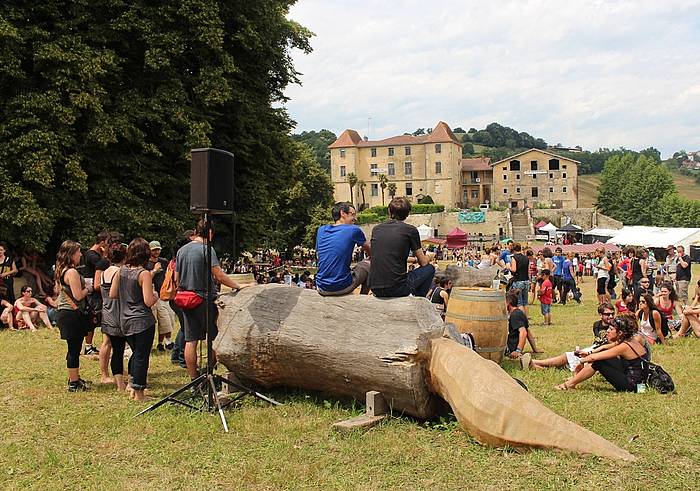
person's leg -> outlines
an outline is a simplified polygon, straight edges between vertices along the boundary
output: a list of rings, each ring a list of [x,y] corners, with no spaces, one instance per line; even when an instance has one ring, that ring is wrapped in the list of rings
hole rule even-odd
[[[195,379],[198,375],[197,356],[197,349],[198,341],[186,341],[185,345],[184,354],[185,361],[187,372],[191,379]]]
[[[625,372],[622,362],[619,358],[613,358],[604,360],[597,361],[592,364],[593,369],[600,372],[603,377],[618,391],[636,391],[636,386],[630,382]]]
[[[94,332],[94,328],[90,330],[86,333],[85,340],[85,353],[88,354],[92,354],[87,352],[93,347],[92,342],[93,344]]]
[[[573,389],[580,383],[592,377],[596,372],[594,368],[589,364],[585,364],[581,370],[572,377],[563,383],[554,387],[560,390],[564,390]]]
[[[433,281],[435,273],[435,267],[431,264],[417,268],[407,274],[407,285],[409,290],[414,296],[421,297],[425,297]]]
[[[566,354],[562,354],[555,357],[545,359],[541,360],[537,360],[533,358],[531,361],[531,366],[536,368],[555,367],[559,368],[566,366],[567,362]]]
[[[185,326],[184,315],[181,309],[174,304],[174,301],[170,301],[169,304],[177,318],[179,325],[179,327],[174,344],[175,344],[171,354],[171,362],[175,364],[185,365],[184,357],[185,339]]]
[[[110,336],[104,333],[103,334],[103,341],[99,351],[99,365],[101,374],[101,378],[100,382],[103,384],[109,384],[114,383],[114,379],[109,374],[109,362],[112,351],[112,345]],[[123,348],[122,350],[122,357],[123,355]]]
[[[147,382],[147,375],[149,364],[150,353],[155,335],[155,325],[153,325],[140,333],[129,336],[129,343],[132,347],[133,353],[131,358],[133,361],[131,369],[131,386],[133,390],[133,400],[142,401],[145,399],[144,392]]]
[[[370,266],[370,260],[366,259],[365,260],[358,262],[352,271],[353,277],[353,290],[359,286],[361,287],[360,294],[365,295],[369,293],[369,288],[368,281]]]
[[[205,320],[207,302],[205,301],[195,308],[184,311],[185,327],[185,351],[184,355],[188,373],[191,379],[198,377],[197,354],[197,343],[206,338],[206,331]]]
[[[67,345],[66,366],[67,366],[69,381],[69,391],[81,390],[80,383],[79,362],[82,345],[82,336],[78,337],[74,337],[66,339]]]
[[[688,293],[689,281],[683,280],[679,280],[681,281],[677,281],[677,294],[679,301],[682,305],[686,305],[688,302]]]
[[[568,299],[568,295],[571,289],[571,285],[570,280],[566,279],[562,279],[562,291],[560,303],[563,305],[565,305]]]
[[[532,332],[529,328],[525,331],[527,331],[527,339],[531,347],[533,353],[544,353],[544,350],[537,347],[536,340],[533,333]]]
[[[110,367],[118,390],[123,390],[126,388],[126,384],[124,380],[124,369],[123,358],[126,342],[126,338],[118,336],[113,336],[110,341],[111,348],[111,358]],[[102,359],[103,350],[100,350],[100,358]]]

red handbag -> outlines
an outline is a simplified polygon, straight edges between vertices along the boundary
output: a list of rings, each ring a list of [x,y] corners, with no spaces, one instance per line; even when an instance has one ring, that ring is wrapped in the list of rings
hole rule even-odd
[[[192,291],[179,290],[176,294],[174,300],[175,304],[180,308],[184,310],[190,310],[195,308],[199,306],[203,301],[203,297]]]

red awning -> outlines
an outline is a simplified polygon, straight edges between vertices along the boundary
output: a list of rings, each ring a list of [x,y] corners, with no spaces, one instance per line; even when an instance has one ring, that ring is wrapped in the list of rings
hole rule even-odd
[[[440,245],[444,245],[447,241],[444,239],[442,239],[434,237],[428,237],[421,242],[426,243]]]
[[[455,228],[447,234],[447,248],[460,248],[468,246],[468,237],[467,233],[458,228]]]
[[[538,229],[548,224],[543,220],[541,220],[541,221],[537,223],[534,227],[534,228]]]

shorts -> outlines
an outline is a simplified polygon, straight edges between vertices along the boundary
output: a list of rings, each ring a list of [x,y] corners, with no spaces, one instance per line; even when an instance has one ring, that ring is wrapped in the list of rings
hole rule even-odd
[[[598,295],[603,295],[607,294],[607,286],[609,278],[602,277],[597,279],[597,284],[596,291]]]
[[[540,306],[542,315],[550,314],[551,312],[551,304],[542,304],[541,302]]]
[[[512,289],[519,289],[518,300],[518,306],[526,306],[528,303],[529,283],[528,279],[524,281],[515,281],[512,285]]]
[[[688,294],[689,280],[676,280],[676,291],[679,299],[683,304],[688,303]]]
[[[218,318],[218,309],[213,301],[208,302],[204,301],[194,309],[183,310],[183,314],[185,323],[184,329],[185,337],[185,342],[189,342],[203,340],[207,338],[206,325],[206,306],[209,305],[210,309],[210,318],[211,322],[209,335],[213,340],[218,334],[217,320]]]

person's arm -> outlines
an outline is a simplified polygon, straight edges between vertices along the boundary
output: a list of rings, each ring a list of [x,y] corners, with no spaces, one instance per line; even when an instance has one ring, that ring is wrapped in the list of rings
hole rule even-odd
[[[662,326],[661,313],[657,310],[653,310],[651,314],[653,315],[655,331],[661,343],[665,343],[665,339],[661,328]]]
[[[227,276],[219,266],[212,266],[211,270],[215,280],[222,284],[231,288],[235,290],[239,290],[245,288],[250,287],[255,285],[255,283],[238,283]]]
[[[36,309],[24,305],[21,299],[17,299],[15,302],[15,306],[19,311],[30,312],[34,311]]]
[[[417,248],[414,252],[415,257],[420,266],[426,266],[430,261],[426,254],[423,252],[422,248]]]
[[[681,319],[683,315],[683,310],[681,306],[680,302],[674,302],[674,304],[675,310],[679,317],[679,319]]]
[[[139,275],[138,279],[141,285],[142,289],[142,293],[145,305],[149,308],[156,304],[158,298],[154,294],[153,287],[152,276],[149,271],[143,270]]]
[[[109,299],[118,299],[119,297],[120,270],[119,269],[113,274],[109,293]]]
[[[581,363],[590,363],[601,360],[615,358],[619,356],[626,351],[626,346],[623,344],[614,344],[616,345],[608,349],[593,353],[585,357],[581,358]]]
[[[509,264],[508,263],[507,267],[511,272],[515,273],[517,270],[517,263],[513,255],[511,258]]]
[[[678,264],[680,264],[683,268],[687,268],[689,263],[684,260],[684,257],[686,256],[679,256],[678,260]]]
[[[442,289],[440,292],[440,297],[442,297],[444,301],[444,304],[446,310],[447,308],[449,299],[449,295],[445,289]]]
[[[521,356],[527,340],[527,328],[523,327],[519,327],[519,333],[518,344],[516,350],[510,354],[510,358],[517,358]]]
[[[80,275],[75,268],[71,268],[65,273],[65,277],[69,286],[71,290],[71,295],[75,301],[80,301],[84,299],[91,291],[86,287],[82,288],[80,279]]]
[[[643,279],[647,277],[647,261],[644,259],[640,259],[640,266]]]

